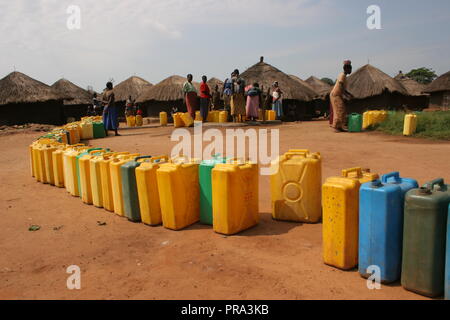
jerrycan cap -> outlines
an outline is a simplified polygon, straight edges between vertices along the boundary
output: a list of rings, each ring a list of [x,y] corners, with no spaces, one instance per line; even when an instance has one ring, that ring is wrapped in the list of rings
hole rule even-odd
[[[430,188],[425,187],[421,187],[420,189],[419,187],[419,194],[425,195],[429,195],[433,193],[432,192]]]
[[[371,183],[371,187],[374,188],[379,188],[383,186],[382,182],[381,181],[377,179],[378,180],[373,180]]]

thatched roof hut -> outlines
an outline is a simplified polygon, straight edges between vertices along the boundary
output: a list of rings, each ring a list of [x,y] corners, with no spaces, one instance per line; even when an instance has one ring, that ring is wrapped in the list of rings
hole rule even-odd
[[[359,69],[347,78],[347,90],[355,97],[348,104],[349,111],[354,112],[362,112],[368,109],[400,109],[407,105],[408,105],[408,93],[401,83],[375,67],[369,64],[367,64]]]
[[[184,95],[182,91],[183,84],[187,81],[186,78],[177,75],[173,75],[165,79],[154,86],[145,88],[145,89],[137,99],[136,102],[145,106],[147,111],[147,116],[157,116],[162,111],[170,112],[172,107],[177,107],[180,112],[185,112],[186,108],[184,105]],[[199,90],[199,83],[193,82],[194,86]]]
[[[209,86],[211,91],[213,91],[214,90],[216,85],[218,85],[219,89],[220,92],[223,88],[224,82],[214,77],[207,81],[208,86]]]
[[[137,76],[131,76],[131,77],[114,86],[114,91],[115,99],[116,103],[125,103],[129,96],[136,100],[138,96],[146,89],[153,86],[151,83]]]
[[[328,95],[331,92],[332,88],[328,83],[326,83],[319,79],[313,76],[310,76],[309,78],[304,81],[313,88],[319,95],[319,96],[324,97]]]
[[[89,105],[92,105],[92,94],[78,86],[68,80],[64,79],[60,79],[51,86],[52,89],[64,98],[64,109],[66,118],[70,117],[76,120],[80,119],[87,114],[87,109]]]
[[[264,92],[271,88],[274,82],[277,81],[283,93],[283,108],[287,120],[295,120],[308,118],[312,118],[315,114],[314,108],[312,102],[316,95],[316,92],[306,85],[271,65],[264,62],[264,57],[261,57],[260,61],[246,70],[241,75],[248,85],[257,82]]]
[[[13,72],[0,80],[0,123],[8,125],[17,124],[34,123],[61,125],[64,121],[63,98],[56,93],[51,87],[20,72]]]
[[[425,88],[425,92],[430,93],[430,106],[434,107],[438,107],[449,108],[450,106],[450,70],[436,79],[430,84]]]

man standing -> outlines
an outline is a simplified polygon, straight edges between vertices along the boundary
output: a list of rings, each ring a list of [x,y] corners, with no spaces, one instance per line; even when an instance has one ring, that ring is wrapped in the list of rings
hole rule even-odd
[[[345,107],[344,96],[352,98],[354,96],[346,90],[346,79],[348,74],[349,76],[352,72],[352,66],[350,60],[344,60],[343,72],[338,77],[335,85],[333,89],[330,94],[330,100],[332,108],[333,114],[333,120],[332,127],[335,132],[341,132],[346,131],[346,111]]]

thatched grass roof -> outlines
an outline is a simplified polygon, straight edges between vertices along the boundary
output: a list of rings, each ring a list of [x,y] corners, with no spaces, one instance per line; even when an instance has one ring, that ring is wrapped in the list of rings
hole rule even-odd
[[[75,105],[92,104],[92,97],[90,93],[66,79],[60,79],[51,86],[58,94],[64,98],[64,105]]]
[[[324,82],[317,78],[313,76],[312,76],[307,79],[304,81],[308,84],[321,96],[325,96],[331,92],[332,88],[329,84]]]
[[[348,77],[347,84],[347,90],[357,99],[362,99],[383,94],[386,91],[390,93],[400,93],[398,94],[408,95],[407,90],[403,87],[401,83],[375,67],[369,64],[367,64],[359,69],[350,76]]]
[[[303,85],[307,87],[311,90],[315,92],[317,96],[318,95],[319,95],[317,91],[305,81],[300,78],[300,77],[293,75],[289,75],[289,76]]]
[[[137,99],[136,102],[141,103],[148,101],[173,101],[182,100],[184,97],[182,90],[183,84],[187,81],[185,77],[183,77],[176,75],[174,75],[169,77],[157,84],[151,87],[146,88]],[[193,82],[195,87],[199,90],[199,83]]]
[[[406,77],[399,78],[398,80],[403,86],[407,91],[409,95],[414,96],[418,96],[425,95],[424,90],[426,89],[426,85],[424,85],[416,81],[405,76]]]
[[[0,105],[4,105],[12,103],[29,103],[44,102],[54,100],[63,100],[51,87],[20,72],[13,72],[0,80]]]
[[[265,91],[272,86],[275,81],[278,81],[281,90],[282,90],[284,99],[305,101],[309,101],[313,100],[317,93],[307,86],[298,81],[274,67],[264,62],[262,57],[260,61],[241,74],[241,77],[245,80],[247,85],[258,82],[260,87]]]
[[[133,76],[129,78],[116,85],[113,90],[114,92],[116,102],[123,102],[127,100],[131,94],[132,99],[136,99],[144,90],[154,85],[151,84],[151,83],[137,76]]]
[[[425,92],[432,93],[430,92],[446,91],[450,91],[450,71],[435,79],[431,84],[429,84],[427,88],[426,86]]]
[[[216,85],[218,84],[220,92],[222,89],[224,84],[223,81],[220,80],[214,77],[207,81],[208,86],[209,86],[211,91],[214,90]]]

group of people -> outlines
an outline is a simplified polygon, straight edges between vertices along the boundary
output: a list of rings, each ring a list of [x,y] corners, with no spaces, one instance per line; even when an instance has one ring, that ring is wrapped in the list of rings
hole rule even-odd
[[[136,102],[132,99],[131,94],[126,101],[125,110],[125,117],[140,115],[141,116],[143,115],[143,111],[138,106]]]
[[[197,107],[199,104],[200,115],[205,122],[211,109],[218,109],[221,98],[223,98],[225,111],[227,111],[233,122],[256,121],[259,117],[259,109],[262,109],[262,113],[264,118],[265,110],[270,109],[274,110],[278,119],[283,118],[282,92],[277,81],[272,84],[272,93],[270,87],[264,100],[262,90],[257,82],[250,85],[246,85],[246,81],[241,77],[238,69],[235,69],[231,74],[230,78],[225,79],[222,92],[219,91],[218,85],[216,85],[212,94],[207,81],[207,77],[203,75],[198,94],[196,87],[193,85],[193,78],[192,74],[187,74],[187,79],[182,88],[188,113],[194,118]]]

